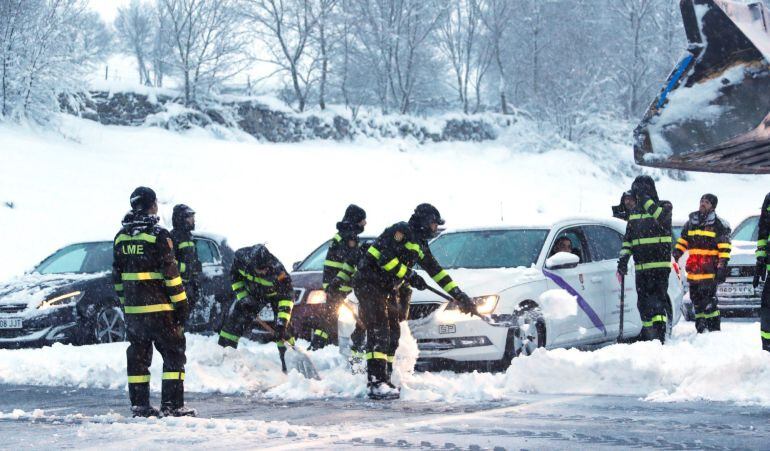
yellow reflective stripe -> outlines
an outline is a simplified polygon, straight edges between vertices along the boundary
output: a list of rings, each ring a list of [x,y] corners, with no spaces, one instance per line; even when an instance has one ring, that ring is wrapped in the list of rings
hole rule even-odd
[[[387,356],[387,360],[389,363],[393,363],[395,359],[395,356],[393,355],[389,355]]]
[[[633,214],[629,216],[629,220],[637,220],[644,219],[653,218],[653,216],[645,213],[646,214]]]
[[[667,319],[666,315],[655,315],[657,316],[653,316],[651,320],[646,322],[642,320],[642,326],[645,327],[651,327],[656,322],[662,322],[666,323]]]
[[[162,375],[162,380],[179,380],[184,381],[185,379],[185,373],[183,372],[163,372]]]
[[[123,285],[122,283],[120,284],[114,284],[114,287],[115,291],[122,291],[123,289]]]
[[[344,265],[343,263],[331,260],[325,260],[324,262],[324,266],[327,266],[335,268],[341,269],[345,266]]]
[[[396,257],[381,267],[385,270],[389,271],[396,267],[399,263],[399,259]]]
[[[689,251],[690,255],[711,256],[715,256],[719,254],[719,250],[698,249],[690,249]]]
[[[179,266],[180,273],[182,273],[186,272],[186,263],[180,261]]]
[[[720,312],[721,311],[717,310],[711,313],[697,313],[695,316],[696,319],[708,319],[720,316]]]
[[[322,288],[325,289],[329,286],[329,283],[322,283]]]
[[[756,257],[766,257],[767,255],[766,251],[764,250],[757,250],[755,254]]]
[[[278,303],[278,308],[285,307],[287,307],[292,308],[294,304],[293,301],[289,300],[280,300]]]
[[[333,237],[334,240],[338,242],[339,242],[343,239],[342,238],[339,234],[335,234]]]
[[[339,271],[337,274],[337,277],[341,278],[342,280],[349,281],[351,280],[351,278],[348,274],[343,271]]]
[[[222,337],[233,342],[238,343],[240,337],[236,335],[227,332],[223,330],[221,330],[219,334],[221,338]]]
[[[438,283],[445,277],[449,275],[448,274],[445,270],[442,269],[441,271],[432,277],[433,280]]]
[[[420,259],[424,259],[424,253],[421,248],[417,243],[410,242],[406,242],[405,244],[405,248],[412,251],[417,253],[418,254]]]
[[[688,241],[682,238],[679,238],[677,242],[685,246],[688,246]]]
[[[125,306],[123,311],[127,314],[136,314],[153,313],[167,311],[173,311],[174,307],[170,304],[166,303],[167,304],[158,304],[142,306]]]
[[[654,204],[654,201],[652,199],[648,199],[645,203],[644,205],[644,209],[647,210]]]
[[[624,241],[623,243],[622,241],[622,247],[630,248],[631,246],[631,242]]]
[[[245,283],[242,281],[238,281],[240,282],[233,283],[231,286],[232,290],[235,291],[244,287],[245,287]]]
[[[352,291],[352,288],[348,286],[342,285],[344,286],[340,286],[339,289],[340,292],[348,292]]]
[[[660,215],[661,215],[663,210],[662,207],[658,207],[654,213],[652,215],[654,219],[658,219]]]
[[[278,312],[277,317],[285,319],[287,321],[289,321],[291,316],[290,313],[284,312]]]
[[[248,280],[259,284],[265,286],[272,286],[275,285],[271,282],[265,279],[255,276],[249,274],[244,271],[239,269],[239,273]]]
[[[689,230],[688,232],[688,236],[702,236],[715,238],[716,237],[716,233],[712,231],[698,230]]]
[[[760,239],[762,240],[758,240],[757,243],[758,247],[766,246],[767,244],[767,240],[765,239]]]
[[[329,337],[328,333],[320,329],[316,329],[314,332],[314,335],[321,337],[325,339],[328,339]]]
[[[118,297],[121,304],[125,304],[125,298],[121,296]]]
[[[236,293],[236,299],[239,300],[243,299],[244,297],[248,296],[247,290],[246,292],[245,290]]]
[[[443,290],[447,292],[449,292],[454,288],[458,287],[458,284],[454,281],[452,281],[450,282],[444,286],[443,285]]]
[[[347,272],[349,273],[353,273],[355,270],[356,269],[352,266],[346,263],[343,263],[343,265],[342,269]]]
[[[154,272],[144,272],[140,273],[122,273],[121,277],[123,281],[133,281],[156,280],[163,280],[164,276],[160,273]]]
[[[628,249],[622,249],[620,253],[621,257],[623,255],[628,255],[632,254],[632,251]]]
[[[170,296],[170,300],[174,303],[185,301],[187,298],[186,292],[182,291],[184,292],[174,295]]]
[[[730,258],[730,253],[719,253],[719,258],[723,258],[728,259]]]
[[[287,341],[290,345],[294,346],[295,342],[295,338],[293,337],[289,338],[291,339],[284,341],[275,341],[277,347],[282,348],[286,346],[285,342],[286,343]]]
[[[139,233],[141,234],[134,235],[120,234],[115,240],[115,244],[119,244],[120,242],[127,241],[143,241],[152,243],[156,243],[157,237],[146,233]]]
[[[381,258],[381,254],[380,251],[373,246],[370,246],[367,251],[370,254],[378,260]]]
[[[650,244],[667,243],[672,243],[672,236],[662,236],[660,237],[654,237],[637,239],[632,241],[631,244],[633,246]]]
[[[680,244],[676,244],[675,248],[683,252],[685,252],[688,250],[685,247]]]
[[[168,279],[164,281],[165,286],[167,287],[171,287],[178,286],[182,284],[182,279],[178,275],[178,277],[168,280]]]
[[[713,279],[715,278],[715,274],[697,274],[687,273],[687,276],[688,280],[702,280]]]
[[[671,263],[670,261],[668,262],[655,262],[640,264],[635,264],[635,269],[638,270],[643,270],[663,268],[669,268],[671,267]]]
[[[399,278],[403,278],[406,274],[408,270],[407,266],[403,264],[401,264],[399,270],[396,274],[397,277]]]
[[[145,374],[147,375],[133,375],[128,376],[128,383],[130,384],[149,383],[151,378],[150,374]]]
[[[181,242],[178,247],[180,248],[178,249],[183,249],[188,247],[192,247],[194,246],[194,242],[190,241],[184,241],[186,242]]]
[[[729,243],[718,243],[717,246],[720,249],[731,249],[731,244]]]
[[[369,352],[365,354],[364,353],[364,358],[367,360],[377,359],[386,360],[388,359],[388,355],[384,353],[380,352]]]
[[[765,331],[761,331],[761,338],[770,340],[770,332]]]

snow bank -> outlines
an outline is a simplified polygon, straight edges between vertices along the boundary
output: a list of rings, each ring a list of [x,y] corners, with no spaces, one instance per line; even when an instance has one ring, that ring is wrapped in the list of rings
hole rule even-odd
[[[557,319],[561,319],[577,315],[577,297],[569,294],[566,290],[560,289],[552,289],[544,292],[540,295],[538,305],[543,306],[543,314],[546,318]]]
[[[415,373],[411,371],[417,356],[416,342],[405,329],[397,355],[395,381],[402,385],[402,399],[412,401],[466,402],[504,400],[523,393],[620,395],[637,396],[650,401],[681,401],[701,399],[770,406],[770,355],[760,349],[758,323],[725,323],[723,332],[697,336],[692,323],[676,325],[674,338],[665,347],[657,343],[642,343],[614,345],[592,352],[573,349],[539,350],[529,357],[516,359],[505,373]],[[322,381],[307,380],[295,371],[282,375],[275,345],[243,341],[239,350],[224,350],[216,344],[216,337],[188,336],[188,356],[186,390],[196,392],[249,393],[269,399],[292,400],[331,398],[365,398],[365,376],[351,374],[345,362],[334,345],[309,354],[321,373]],[[120,389],[125,387],[125,344],[79,347],[61,345],[33,350],[0,350],[0,383],[53,385]],[[151,387],[155,392],[160,389],[161,360],[157,357],[153,363]]]

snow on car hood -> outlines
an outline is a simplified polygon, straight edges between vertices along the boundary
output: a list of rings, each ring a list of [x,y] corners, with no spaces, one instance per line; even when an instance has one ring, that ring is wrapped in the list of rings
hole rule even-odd
[[[56,274],[44,275],[37,273],[29,273],[19,277],[12,279],[7,282],[0,285],[0,305],[17,304],[26,304],[28,308],[35,308],[42,301],[51,296],[59,290],[74,283],[105,276],[104,272],[100,273],[86,274]]]
[[[514,286],[542,279],[543,275],[541,270],[534,268],[520,267],[516,268],[458,269],[447,270],[453,280],[457,282],[459,287],[470,296],[479,296],[497,294]],[[436,295],[428,291],[415,291],[412,296],[412,303],[436,302]],[[433,287],[437,286],[424,271],[419,272]]]
[[[756,261],[755,252],[756,251],[757,243],[752,241],[744,241],[736,240],[731,243],[732,245],[730,263],[732,265],[754,265]]]

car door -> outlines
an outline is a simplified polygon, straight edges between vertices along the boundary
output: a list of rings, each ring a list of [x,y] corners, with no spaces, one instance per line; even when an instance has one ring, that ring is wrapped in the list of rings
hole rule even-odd
[[[226,284],[225,276],[225,272],[222,261],[222,255],[217,244],[211,239],[199,237],[194,237],[198,257],[201,262],[202,270],[200,278],[200,290],[199,299],[191,315],[192,323],[201,327],[209,322],[211,318],[211,310],[217,300],[217,296],[223,292],[223,288]]]
[[[591,254],[595,264],[601,266],[605,303],[605,313],[604,322],[610,338],[616,337],[619,330],[620,304],[620,282],[616,274],[617,270],[617,263],[622,245],[623,235],[609,227],[598,225],[588,225],[583,227],[585,232]],[[626,276],[625,285],[624,322],[624,332],[633,330],[635,317],[638,321],[638,312],[636,312],[636,304],[635,285],[632,276]]]
[[[563,344],[581,344],[602,341],[607,334],[604,318],[605,316],[604,281],[602,277],[602,265],[592,261],[591,254],[584,231],[579,225],[563,229],[557,233],[549,251],[549,256],[553,251],[554,242],[564,235],[571,240],[573,251],[581,259],[576,267],[551,270],[544,270],[548,283],[548,289],[564,289],[576,298],[577,306],[576,315],[562,318],[557,340]]]

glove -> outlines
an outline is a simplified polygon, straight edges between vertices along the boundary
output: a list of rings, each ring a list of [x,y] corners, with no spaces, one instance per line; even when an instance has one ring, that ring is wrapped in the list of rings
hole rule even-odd
[[[409,285],[414,288],[421,291],[427,289],[427,284],[423,278],[419,274],[412,272],[409,277],[408,280]]]
[[[628,273],[628,265],[626,261],[620,260],[618,261],[617,270],[618,274],[622,276],[626,276]]]
[[[327,293],[330,294],[335,292],[338,291],[342,284],[342,280],[340,278],[336,277],[329,283],[329,284],[327,288]]]
[[[467,314],[472,314],[479,315],[476,309],[476,306],[472,299],[465,293],[457,289],[457,292],[453,294],[454,299],[458,302],[458,307],[461,312]]]
[[[766,259],[763,257],[758,257],[757,260],[754,279],[753,278],[752,284],[754,288],[758,287],[760,281],[764,282],[766,278],[767,271],[766,264]]]
[[[717,284],[720,284],[725,282],[727,277],[727,267],[725,266],[718,266],[717,271],[716,278]]]

